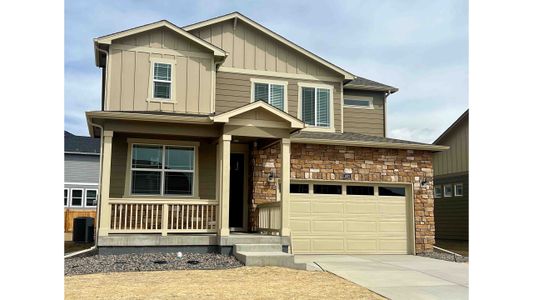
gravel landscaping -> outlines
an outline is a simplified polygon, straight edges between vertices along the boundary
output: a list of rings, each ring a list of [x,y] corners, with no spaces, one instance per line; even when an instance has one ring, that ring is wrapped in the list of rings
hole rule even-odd
[[[434,252],[422,253],[416,254],[419,256],[429,257],[431,258],[449,261],[456,262],[468,262],[468,257],[463,256],[459,256],[443,252],[440,252],[436,250]]]
[[[240,267],[243,265],[233,257],[219,254],[210,254],[184,253],[182,258],[178,258],[177,253],[147,253],[145,254],[100,255],[95,255],[83,257],[66,258],[64,264],[64,276],[98,273],[123,272],[144,271],[192,270],[207,270],[224,269]]]

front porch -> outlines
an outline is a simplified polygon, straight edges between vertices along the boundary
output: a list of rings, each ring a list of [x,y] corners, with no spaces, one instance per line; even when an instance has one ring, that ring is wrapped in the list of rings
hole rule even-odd
[[[88,116],[89,124],[99,124],[92,129],[102,138],[101,189],[97,220],[97,246],[103,248],[158,247],[190,248],[195,250],[232,247],[236,244],[281,244],[286,249],[290,242],[288,201],[290,178],[290,133],[304,126],[301,122],[263,103],[256,102],[230,112],[199,121],[195,124],[175,124],[166,114],[164,120],[131,119],[117,118],[104,112],[97,112],[92,116]],[[256,149],[274,144],[279,142],[281,163],[280,174],[270,174],[268,180],[274,196],[271,203],[254,205],[252,200],[255,184],[252,179],[254,161],[249,154]],[[189,171],[175,170],[168,166],[174,154],[167,153],[167,149],[175,149],[189,147],[193,153]],[[148,147],[157,152],[156,158],[142,153],[143,158],[135,158],[134,147]],[[135,190],[140,183],[147,184],[141,188],[153,194],[153,182],[161,185],[160,191],[153,195],[142,194]],[[170,184],[168,174],[176,174],[185,181]]]

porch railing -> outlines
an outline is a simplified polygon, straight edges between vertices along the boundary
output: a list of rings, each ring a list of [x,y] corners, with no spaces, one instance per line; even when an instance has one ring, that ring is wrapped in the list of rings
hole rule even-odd
[[[258,216],[258,220],[257,224],[258,224],[257,230],[262,233],[275,234],[279,234],[281,226],[281,213],[280,202],[273,202],[269,203],[265,203],[257,205]]]
[[[218,204],[216,200],[172,200],[150,199],[127,199],[115,198],[109,200],[111,218],[109,233],[160,233],[165,236],[168,233],[203,233],[216,232],[217,228],[217,214]]]

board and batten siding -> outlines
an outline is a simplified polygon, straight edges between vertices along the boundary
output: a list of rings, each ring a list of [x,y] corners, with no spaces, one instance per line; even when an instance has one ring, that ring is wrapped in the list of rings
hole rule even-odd
[[[116,133],[113,137],[111,171],[110,194],[110,198],[120,198],[124,197],[125,188],[127,183],[126,180],[126,173],[128,170],[128,138],[172,140],[173,136],[153,135],[131,135]],[[198,171],[199,197],[202,199],[209,199],[214,200],[216,197],[216,144],[212,144],[207,140],[201,139],[198,151],[198,158],[199,162]],[[199,140],[180,137],[179,140]],[[161,197],[156,195],[153,197]]]
[[[287,98],[288,113],[298,118],[298,82],[309,83],[312,81],[278,77],[271,77],[255,75],[239,74],[218,71],[216,77],[215,111],[217,115],[250,103],[251,101],[251,78],[256,78],[283,81],[287,81]],[[341,102],[341,89],[340,82],[335,82],[313,81],[313,83],[330,85],[334,87],[333,91],[334,123],[336,131],[341,131],[341,112],[340,108]]]
[[[445,145],[450,146],[450,149],[440,152],[435,153],[433,160],[434,174],[436,176],[447,174],[452,174],[466,172],[469,170],[469,134],[468,115],[465,119],[448,133],[445,138],[438,142],[439,145]]]
[[[372,98],[373,102],[373,109],[350,107],[343,106],[344,130],[346,132],[352,132],[383,137],[385,136],[384,127],[384,94],[379,92],[371,92],[351,90],[344,89],[343,94],[344,99],[358,99],[358,97],[362,97],[363,99]]]
[[[99,183],[99,155],[66,154],[64,154],[64,182],[87,183]]]
[[[162,111],[201,114],[212,113],[213,83],[215,69],[213,56],[200,46],[166,28],[159,28],[113,41],[110,46],[109,65],[108,92],[105,109],[112,111]],[[174,102],[156,101],[147,101],[151,96],[149,89],[151,78],[151,58],[159,58],[168,59],[175,62],[175,76],[172,80],[174,94]]]
[[[228,20],[193,30],[189,32],[230,53],[222,65],[222,67],[294,74],[303,74],[317,76],[327,76],[343,78],[341,75],[329,69],[321,64],[290,48],[286,45],[274,39],[262,32],[243,22],[238,22],[235,24],[233,20]]]

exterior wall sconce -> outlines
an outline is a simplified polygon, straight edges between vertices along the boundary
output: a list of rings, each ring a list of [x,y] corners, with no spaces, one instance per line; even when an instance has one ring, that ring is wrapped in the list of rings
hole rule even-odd
[[[268,182],[273,183],[275,180],[275,175],[274,171],[271,171],[268,176]]]

